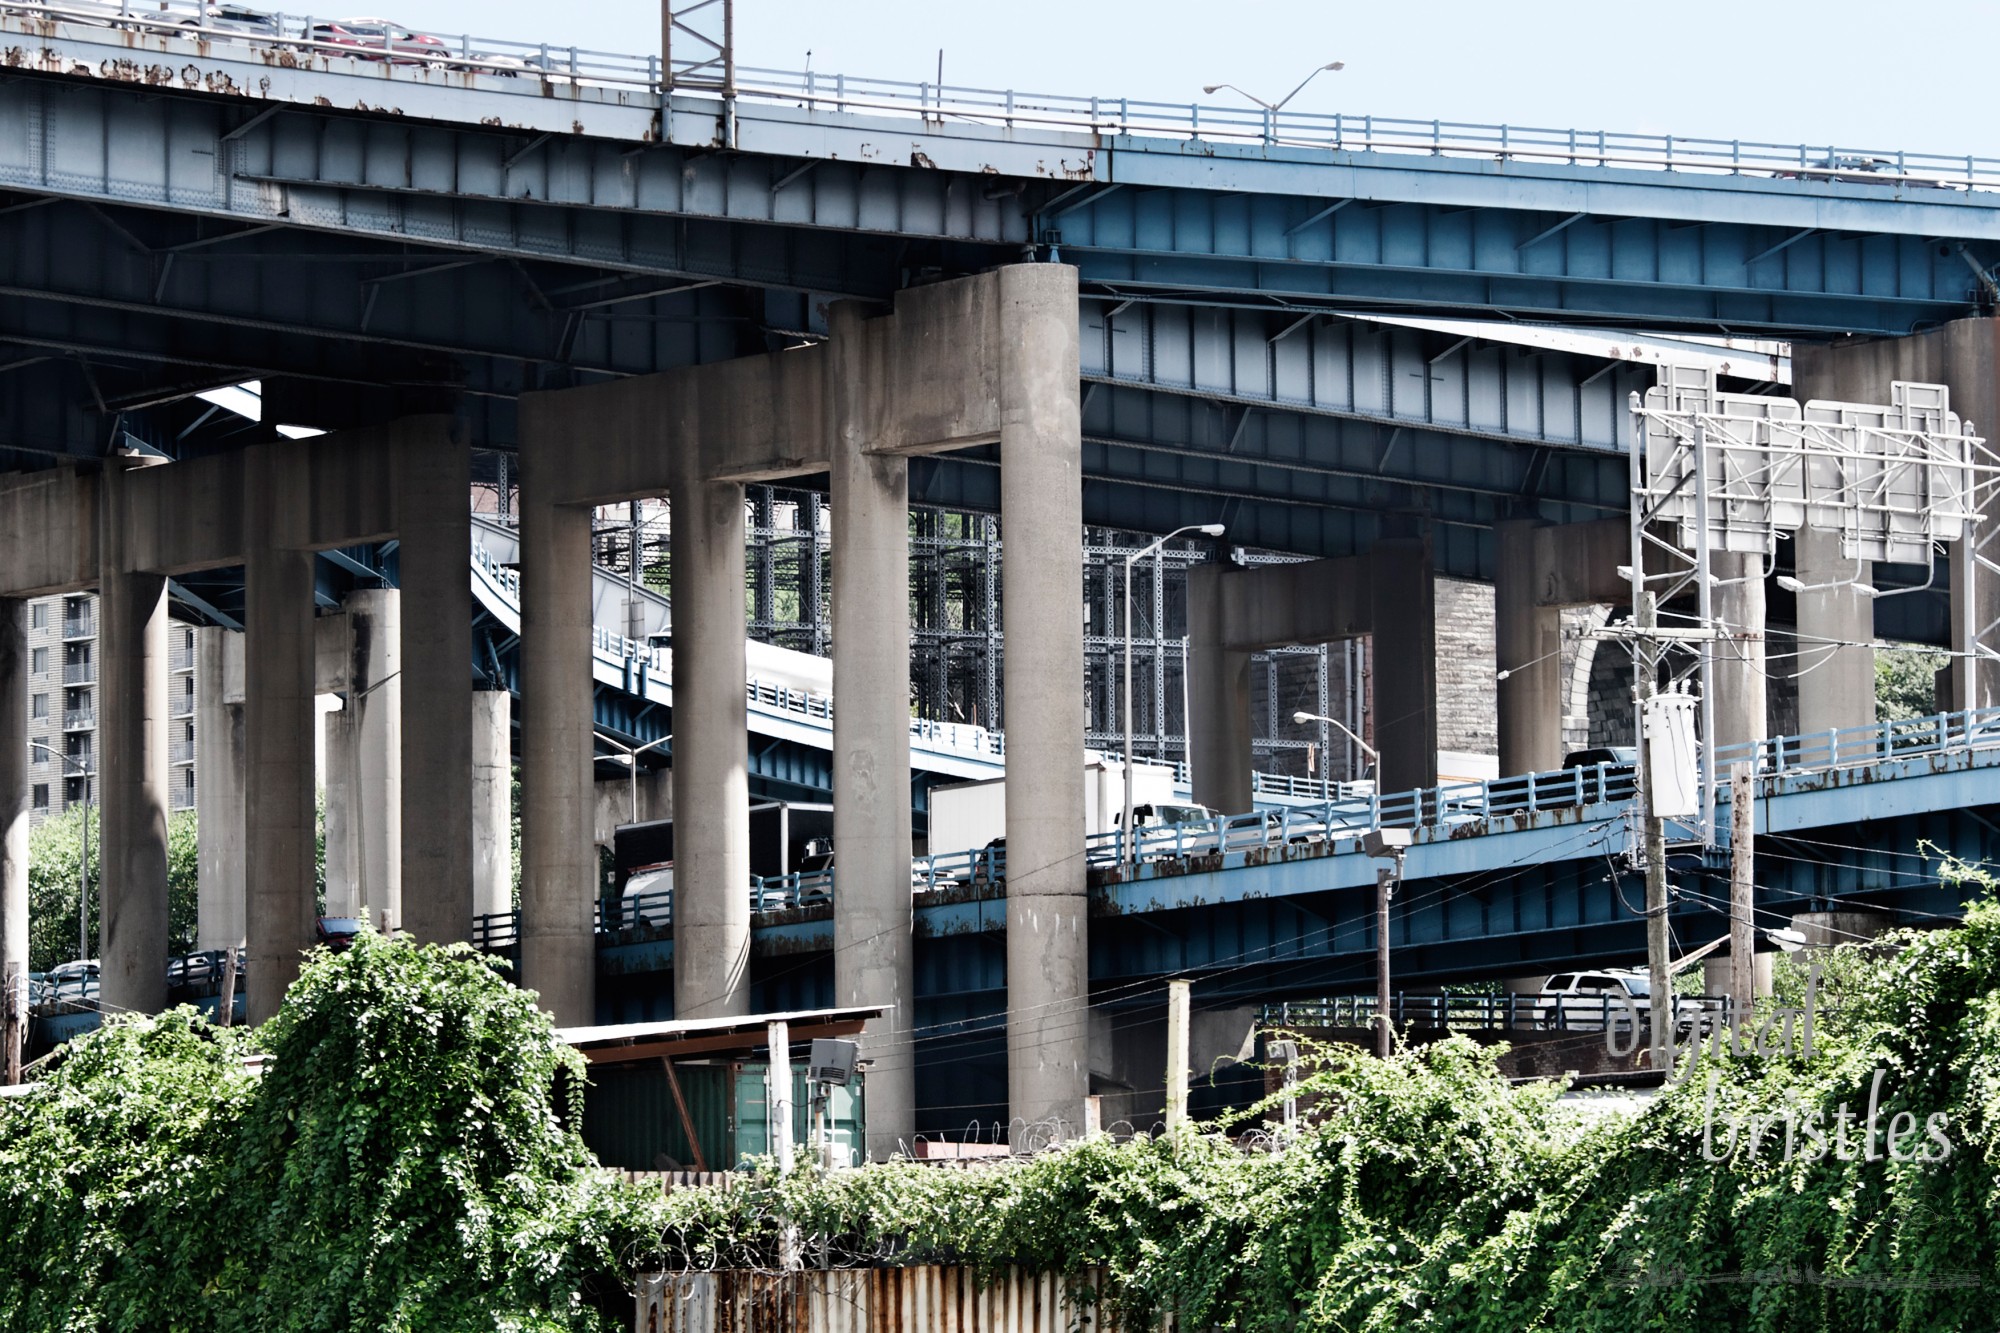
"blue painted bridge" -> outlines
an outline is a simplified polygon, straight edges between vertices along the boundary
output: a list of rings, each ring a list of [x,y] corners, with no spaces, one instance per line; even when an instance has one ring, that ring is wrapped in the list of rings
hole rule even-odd
[[[1359,841],[1369,827],[1406,826],[1416,831],[1391,917],[1392,968],[1400,984],[1416,987],[1636,962],[1644,956],[1642,840],[1630,771],[1602,766],[1256,813],[1144,833],[1128,872],[1115,834],[1090,840],[1092,1003],[1107,1012],[1158,1007],[1167,977],[1192,977],[1204,1002],[1263,1001],[1353,987],[1373,975],[1375,868]],[[1963,906],[1935,846],[1969,859],[2000,859],[2000,708],[1720,749],[1716,763],[1757,765],[1757,924],[1782,927],[1797,913],[1839,910],[1879,914],[1886,924],[1943,924]],[[935,1058],[924,1066],[926,1106],[963,1108],[969,1078],[989,1115],[1003,1106],[1005,852],[977,851],[918,858],[915,912],[918,1023]],[[760,1008],[819,1004],[831,994],[832,877],[754,885],[753,975]],[[605,905],[599,920],[599,1019],[609,1023],[671,1016],[672,897]],[[1722,848],[1669,853],[1670,920],[1679,953],[1727,934],[1727,840]],[[511,954],[514,922],[505,916],[480,922],[482,946]]]

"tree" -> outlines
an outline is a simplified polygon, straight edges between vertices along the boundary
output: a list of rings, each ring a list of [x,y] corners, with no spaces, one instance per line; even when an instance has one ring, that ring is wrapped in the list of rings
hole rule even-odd
[[[78,869],[82,807],[75,806],[45,819],[31,834],[29,885],[30,911],[30,970],[43,971],[78,957]],[[170,815],[168,828],[169,949],[175,955],[191,951],[195,945],[198,910],[198,859],[196,814],[190,810]],[[91,899],[86,925],[91,955],[96,954],[99,927],[100,843],[97,810],[90,810],[88,858]]]
[[[1946,664],[1946,656],[1941,652],[1919,646],[1877,650],[1875,661],[1877,717],[1882,721],[1899,721],[1928,716],[1937,712],[1935,673]]]

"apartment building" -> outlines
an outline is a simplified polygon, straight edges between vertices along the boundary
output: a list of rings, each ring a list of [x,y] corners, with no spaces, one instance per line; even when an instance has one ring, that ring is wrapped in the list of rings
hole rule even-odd
[[[34,600],[28,610],[29,679],[27,705],[32,820],[36,822],[80,802],[93,803],[97,800],[98,641],[97,597],[93,594],[77,594]],[[170,625],[170,802],[173,810],[194,809],[196,789],[194,725],[194,630],[176,621]]]

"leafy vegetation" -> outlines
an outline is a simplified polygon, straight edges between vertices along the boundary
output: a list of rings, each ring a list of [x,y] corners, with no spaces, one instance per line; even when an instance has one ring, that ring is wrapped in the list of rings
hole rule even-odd
[[[1935,681],[1936,675],[1950,660],[1942,651],[1920,647],[1878,649],[1875,660],[1877,718],[1882,721],[1902,721],[1931,715],[1939,711]]]
[[[1268,1330],[1989,1329],[2000,1236],[2000,904],[1970,906],[1962,927],[1838,951],[1818,975],[1783,978],[1784,1001],[1815,1000],[1814,1045],[1708,1053],[1642,1110],[1589,1114],[1552,1084],[1509,1085],[1488,1052],[1457,1038],[1383,1062],[1323,1052],[1300,1090],[1307,1123],[1251,1147],[1215,1132],[1081,1143],[1027,1160],[961,1171],[904,1163],[836,1173],[759,1171],[737,1186],[642,1197],[595,1170],[573,1130],[580,1067],[527,996],[470,953],[365,937],[350,954],[313,961],[277,1019],[254,1034],[212,1031],[189,1013],[119,1024],[78,1043],[39,1096],[0,1103],[0,1327],[29,1330],[586,1329],[603,1325],[636,1267],[773,1267],[792,1252],[815,1264],[1011,1263],[1069,1273],[1101,1265],[1134,1319],[1174,1312],[1181,1326]],[[1811,1153],[1804,1125],[1816,1112],[1830,1151]],[[252,1048],[272,1057],[262,1080],[242,1069]]]
[[[43,971],[78,957],[78,865],[81,852],[82,806],[75,806],[43,820],[30,835],[30,970]],[[198,901],[198,854],[194,811],[172,813],[168,822],[169,941],[173,953],[186,953],[194,947]],[[94,957],[98,930],[99,849],[96,810],[92,808],[87,851],[91,889],[87,933]]]
[[[581,1060],[558,1041],[534,1001],[470,952],[363,935],[351,951],[311,962],[277,1018],[254,1033],[211,1029],[190,1010],[113,1024],[77,1042],[37,1096],[0,1102],[0,1327],[12,1330],[287,1330],[590,1329],[605,1326],[595,1298],[624,1288],[612,1256],[633,1244],[647,1218],[636,1196],[593,1165],[573,1127]],[[267,1051],[269,1072],[254,1078],[242,1057]]]

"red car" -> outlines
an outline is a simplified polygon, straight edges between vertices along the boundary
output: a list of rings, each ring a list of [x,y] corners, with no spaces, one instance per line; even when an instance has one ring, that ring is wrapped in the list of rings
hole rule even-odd
[[[447,44],[437,37],[416,31],[393,21],[377,18],[356,18],[312,25],[309,35],[311,40],[324,45],[350,49],[355,58],[390,61],[400,64],[441,64],[449,51]]]

